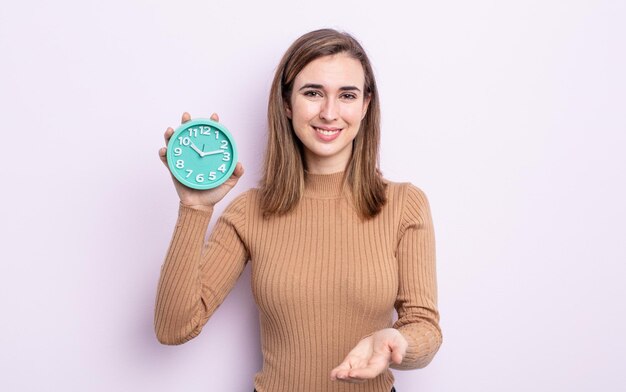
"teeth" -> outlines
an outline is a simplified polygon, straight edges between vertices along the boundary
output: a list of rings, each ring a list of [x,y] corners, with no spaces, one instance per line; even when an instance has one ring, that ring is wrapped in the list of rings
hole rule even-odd
[[[330,131],[321,129],[319,128],[315,128],[317,132],[321,133],[321,134],[329,136],[329,135],[333,135],[339,132],[339,130]]]

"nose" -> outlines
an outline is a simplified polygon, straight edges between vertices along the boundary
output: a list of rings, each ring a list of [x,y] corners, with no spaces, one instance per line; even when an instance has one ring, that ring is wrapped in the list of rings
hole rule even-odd
[[[335,121],[338,117],[338,106],[334,99],[330,98],[326,98],[323,103],[320,109],[320,119],[327,121]]]

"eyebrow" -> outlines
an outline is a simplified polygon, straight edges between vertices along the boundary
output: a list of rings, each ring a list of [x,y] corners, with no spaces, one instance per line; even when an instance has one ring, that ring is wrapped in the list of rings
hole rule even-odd
[[[297,91],[300,91],[309,88],[322,89],[325,87],[324,86],[320,84],[308,83],[304,85]],[[338,89],[341,91],[361,91],[358,87],[354,86],[343,86]]]

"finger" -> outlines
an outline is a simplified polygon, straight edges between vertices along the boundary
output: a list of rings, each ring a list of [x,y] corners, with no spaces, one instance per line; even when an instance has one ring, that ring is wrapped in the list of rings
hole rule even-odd
[[[190,120],[191,120],[191,116],[188,112],[184,112],[181,119],[181,123],[184,123]]]
[[[351,377],[351,373],[352,371],[349,364],[348,368],[342,368],[338,370],[337,371],[334,375],[334,379],[332,376],[331,379],[333,381],[338,381],[352,383],[362,383],[368,380],[356,377]]]
[[[243,167],[240,162],[238,162],[233,172],[226,182],[223,185],[231,188],[235,186],[241,177],[243,175],[244,171]]]
[[[167,166],[167,160],[166,156],[167,150],[164,146],[163,148],[159,149],[159,156],[162,162]]]
[[[219,122],[219,117],[217,113],[212,113],[212,116],[211,114],[210,119],[214,121]]]
[[[348,376],[350,379],[359,380],[364,380],[371,379],[376,377],[384,370],[377,367],[372,366],[368,366],[363,368],[353,369],[349,371]]]
[[[173,128],[169,127],[165,130],[164,137],[166,146],[168,144],[170,139],[174,132]]]
[[[331,371],[330,376],[331,380],[335,381],[335,380],[347,377],[350,367],[349,362],[345,361]]]
[[[244,169],[243,165],[239,162],[237,162],[233,175],[238,178],[240,178],[244,173]]]
[[[367,379],[363,379],[347,377],[346,378],[340,379],[338,379],[338,381],[345,382],[353,384],[357,384],[364,383],[368,381]]]

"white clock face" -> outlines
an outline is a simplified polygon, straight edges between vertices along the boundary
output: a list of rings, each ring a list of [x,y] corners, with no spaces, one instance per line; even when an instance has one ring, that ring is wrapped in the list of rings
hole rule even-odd
[[[237,162],[237,152],[232,136],[222,125],[211,120],[203,119],[196,119],[181,125],[173,134],[168,144],[167,157],[170,170],[177,180],[189,187],[197,189],[209,189],[218,186],[228,179],[232,173]]]

